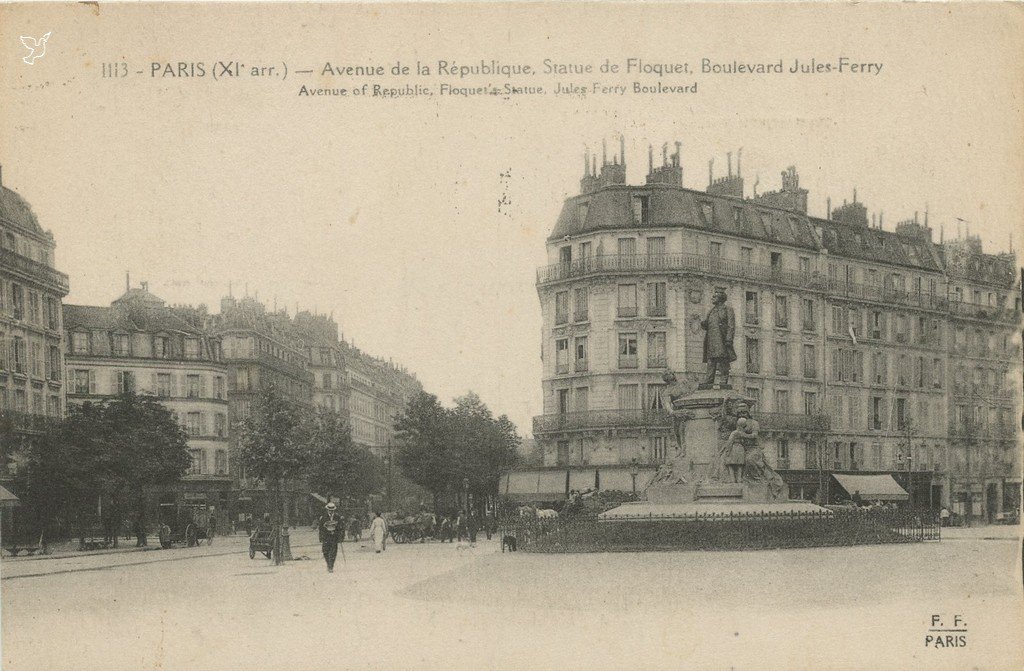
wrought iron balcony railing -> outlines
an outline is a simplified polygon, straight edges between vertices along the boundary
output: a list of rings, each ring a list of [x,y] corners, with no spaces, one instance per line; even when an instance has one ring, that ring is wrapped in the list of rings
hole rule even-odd
[[[592,429],[642,427],[653,428],[670,426],[672,421],[667,410],[616,409],[573,412],[536,416],[533,420],[533,433],[538,434],[554,432]],[[829,431],[830,421],[827,415],[807,415],[794,413],[756,412],[751,414],[759,421],[762,431],[821,433]]]
[[[0,265],[28,276],[36,281],[46,284],[64,295],[69,292],[69,282],[68,275],[37,261],[28,258],[7,249],[0,248]]]
[[[681,253],[677,254],[638,254],[590,256],[567,263],[557,263],[540,268],[537,273],[537,284],[543,284],[600,273],[618,273],[631,274],[641,272],[691,272],[697,274],[741,278],[796,287],[824,288],[825,283],[820,274],[787,270],[702,255]]]

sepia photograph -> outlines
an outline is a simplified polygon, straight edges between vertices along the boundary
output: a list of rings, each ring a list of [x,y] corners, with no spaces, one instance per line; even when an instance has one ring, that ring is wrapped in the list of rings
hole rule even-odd
[[[0,667],[5,671],[306,669],[1008,669],[1024,668],[1024,588],[1022,510],[1024,205],[1024,7],[1019,3],[392,2],[313,3],[0,3]]]

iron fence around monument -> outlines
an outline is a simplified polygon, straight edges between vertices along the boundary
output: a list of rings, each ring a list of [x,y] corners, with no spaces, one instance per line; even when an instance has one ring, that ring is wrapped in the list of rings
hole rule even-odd
[[[729,513],[720,512],[694,515],[664,515],[655,517],[651,514],[619,515],[613,520],[603,520],[593,515],[539,518],[530,516],[512,516],[501,520],[500,531],[501,536],[515,538],[518,549],[526,552],[553,553],[693,550],[743,550],[844,546],[872,544],[906,543],[940,540],[940,522],[935,511],[904,509],[851,509],[847,510]]]

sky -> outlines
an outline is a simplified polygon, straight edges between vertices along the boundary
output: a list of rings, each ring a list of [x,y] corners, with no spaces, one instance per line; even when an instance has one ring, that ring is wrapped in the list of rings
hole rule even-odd
[[[282,307],[332,313],[346,339],[367,352],[406,366],[444,402],[473,389],[496,413],[507,413],[525,435],[541,410],[540,317],[534,270],[545,263],[545,242],[565,198],[577,193],[585,148],[614,150],[624,135],[629,182],[644,181],[648,144],[681,141],[685,186],[704,189],[709,157],[722,175],[727,153],[742,148],[747,194],[779,188],[781,170],[796,165],[814,216],[856,194],[871,212],[884,212],[887,228],[928,208],[932,227],[953,238],[961,218],[992,252],[1008,250],[1011,232],[1021,244],[1024,73],[1015,40],[1024,18],[1020,7],[886,6],[502,6],[360,7],[355,5],[231,7],[76,6],[0,7],[0,155],[3,183],[23,195],[57,240],[56,266],[71,277],[67,303],[105,305],[124,291],[126,273],[170,303],[208,304],[214,312],[228,289]],[[348,87],[354,79],[320,74],[325,62],[345,65],[491,61],[539,65],[546,59],[595,65],[638,57],[652,63],[760,61],[834,61],[840,56],[884,64],[880,75],[689,75],[667,83],[698,83],[694,95],[446,97],[390,99],[302,98],[299,85]],[[313,69],[311,76],[233,79],[150,77],[151,63],[203,62],[208,70],[218,60]],[[17,36],[51,33],[46,55],[27,67]],[[635,76],[542,76],[526,84],[588,83],[601,78],[631,86]],[[387,83],[479,85],[482,79],[385,77]],[[103,79],[102,63],[123,60],[145,74]]]

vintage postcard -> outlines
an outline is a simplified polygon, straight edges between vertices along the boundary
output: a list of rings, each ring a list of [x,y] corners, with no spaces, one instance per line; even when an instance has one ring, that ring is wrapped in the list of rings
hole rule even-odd
[[[81,3],[0,3],[0,658],[4,671],[177,669],[1019,669],[1024,667],[1021,492],[1024,157],[1024,9],[1020,3]]]

